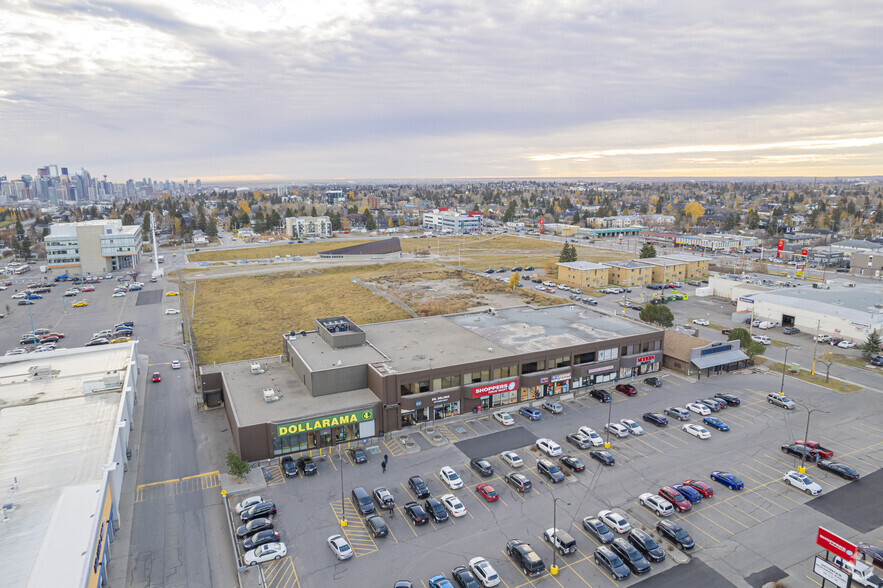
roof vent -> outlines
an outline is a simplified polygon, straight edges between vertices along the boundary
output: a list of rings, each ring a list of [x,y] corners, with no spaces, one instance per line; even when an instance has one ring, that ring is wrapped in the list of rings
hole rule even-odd
[[[280,397],[278,396],[273,388],[268,388],[263,390],[262,394],[265,402],[268,403],[274,402],[280,400]]]
[[[47,378],[52,376],[52,370],[50,365],[44,365],[42,366],[31,366],[28,370],[31,377],[36,378]]]

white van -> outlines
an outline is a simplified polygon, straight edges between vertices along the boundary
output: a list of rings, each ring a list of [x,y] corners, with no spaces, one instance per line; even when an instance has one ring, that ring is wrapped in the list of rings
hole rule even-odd
[[[762,343],[765,345],[770,345],[771,341],[769,337],[768,336],[760,335],[752,335],[751,338],[753,341]]]
[[[758,323],[757,327],[760,329],[766,330],[772,328],[773,325],[774,324],[768,321],[762,321]]]

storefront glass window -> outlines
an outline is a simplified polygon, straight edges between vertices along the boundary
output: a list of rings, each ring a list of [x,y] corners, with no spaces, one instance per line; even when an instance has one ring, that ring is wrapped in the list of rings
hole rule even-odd
[[[439,405],[433,407],[434,416],[434,420],[438,420],[453,416],[456,416],[460,414],[460,402],[458,401],[452,403]]]
[[[528,374],[536,372],[545,370],[545,360],[539,360],[535,362],[526,363],[522,365],[522,374]]]

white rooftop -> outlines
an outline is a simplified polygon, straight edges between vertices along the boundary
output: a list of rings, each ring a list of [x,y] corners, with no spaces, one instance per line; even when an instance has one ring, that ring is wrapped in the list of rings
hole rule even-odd
[[[3,586],[65,586],[81,576],[87,558],[92,558],[88,544],[94,516],[100,509],[98,504],[105,472],[102,467],[109,459],[120,409],[121,393],[134,343],[100,347],[58,350],[40,355],[0,357],[0,484],[9,489],[17,478],[18,489],[5,495],[1,503],[15,505],[0,535],[0,551],[9,565],[3,567]],[[112,382],[118,382],[121,386],[113,389]],[[32,368],[42,368],[35,376]]]

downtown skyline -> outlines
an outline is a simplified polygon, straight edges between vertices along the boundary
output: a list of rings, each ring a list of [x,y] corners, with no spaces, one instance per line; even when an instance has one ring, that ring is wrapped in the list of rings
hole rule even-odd
[[[52,1],[6,0],[0,28],[0,51],[5,81],[0,87],[0,117],[7,135],[0,145],[0,175],[28,174],[47,161],[68,161],[119,180],[147,176],[233,183],[336,179],[631,177],[851,177],[883,174],[883,51],[874,26],[883,19],[883,7],[873,2],[838,3],[819,0],[783,5],[755,2],[719,7],[689,2],[547,2],[499,6],[493,3],[348,1],[309,5],[288,2]]]

